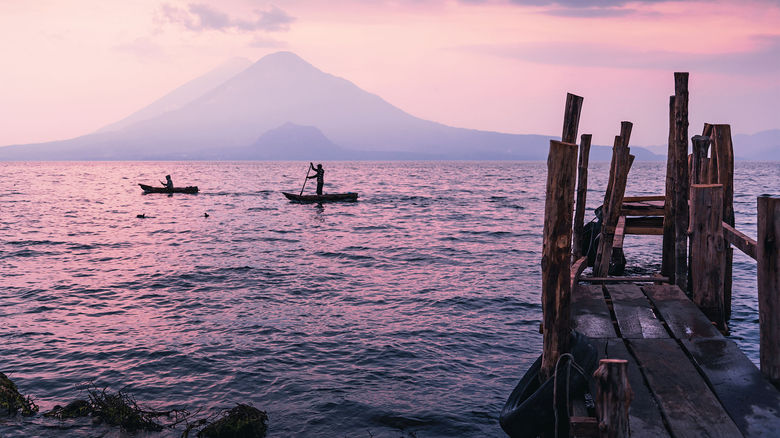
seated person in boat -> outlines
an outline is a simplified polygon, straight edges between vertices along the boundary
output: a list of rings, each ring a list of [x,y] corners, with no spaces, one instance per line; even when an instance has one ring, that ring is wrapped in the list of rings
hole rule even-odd
[[[174,188],[172,180],[170,175],[166,175],[166,182],[164,182],[160,181],[163,186],[168,189],[172,189]]]
[[[316,168],[314,166],[312,162],[309,167],[317,173],[308,177],[310,179],[317,178],[317,187],[316,191],[317,195],[322,195],[323,186],[324,182],[324,170],[322,164],[318,164]]]

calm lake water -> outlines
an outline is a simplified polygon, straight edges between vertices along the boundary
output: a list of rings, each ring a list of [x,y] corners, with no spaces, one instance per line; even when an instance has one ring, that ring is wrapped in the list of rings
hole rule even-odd
[[[89,383],[131,393],[139,403],[156,408],[203,408],[206,413],[246,402],[268,412],[271,437],[504,437],[497,421],[499,411],[516,382],[541,352],[540,260],[546,164],[509,162],[359,162],[325,163],[326,192],[359,191],[359,203],[314,205],[291,204],[279,192],[300,190],[308,163],[111,162],[107,163],[0,163],[0,282],[0,369],[38,402],[42,412],[84,395],[81,385]],[[753,361],[757,361],[758,324],[754,262],[735,249],[732,336]],[[740,163],[736,164],[735,201],[738,228],[755,237],[756,195],[780,191],[780,163]],[[38,417],[0,419],[0,436],[120,436],[118,429],[91,425],[88,420],[62,422]],[[659,269],[661,238],[628,236],[625,241],[629,270],[647,272]],[[665,163],[634,163],[627,195],[663,194]],[[138,183],[156,184],[170,173],[176,185],[199,185],[199,195],[142,194]],[[606,186],[607,163],[591,164],[588,221]],[[181,431],[168,431],[152,436],[177,436]]]

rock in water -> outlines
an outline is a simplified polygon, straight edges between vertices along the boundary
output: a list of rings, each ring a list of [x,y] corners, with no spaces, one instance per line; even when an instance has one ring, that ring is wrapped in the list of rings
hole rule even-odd
[[[39,408],[32,400],[29,396],[25,397],[19,392],[15,384],[4,374],[0,372],[0,414],[15,415],[18,411],[24,416],[31,416],[38,412]]]
[[[246,404],[238,404],[237,406],[224,413],[221,418],[209,424],[199,432],[197,436],[201,438],[262,438],[266,436],[268,418],[266,413]]]

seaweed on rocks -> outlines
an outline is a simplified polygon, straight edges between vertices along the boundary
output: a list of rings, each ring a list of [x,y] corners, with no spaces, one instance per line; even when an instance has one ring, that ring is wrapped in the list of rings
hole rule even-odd
[[[55,405],[53,409],[43,414],[43,416],[62,420],[90,416],[92,413],[92,407],[88,401],[79,399],[73,401],[65,406]]]
[[[30,416],[35,415],[39,409],[30,396],[24,397],[18,390],[15,384],[4,374],[0,371],[0,414],[13,415],[20,413],[24,416]]]
[[[268,418],[265,412],[246,404],[238,404],[230,410],[224,410],[217,414],[215,419],[202,419],[189,424],[182,436],[188,438],[191,431],[200,428],[197,434],[197,438],[265,438],[267,431],[267,426]]]

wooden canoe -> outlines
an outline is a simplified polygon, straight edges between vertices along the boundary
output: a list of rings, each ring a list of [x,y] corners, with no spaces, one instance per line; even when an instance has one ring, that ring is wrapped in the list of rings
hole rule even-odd
[[[321,195],[301,195],[293,193],[282,192],[287,199],[296,202],[311,203],[332,202],[336,202],[340,201],[345,202],[352,202],[356,201],[358,197],[358,193],[353,192],[343,193],[329,193]]]
[[[164,187],[158,187],[141,184],[139,185],[145,193],[184,193],[193,194],[198,193],[198,186],[176,187],[171,189]]]

